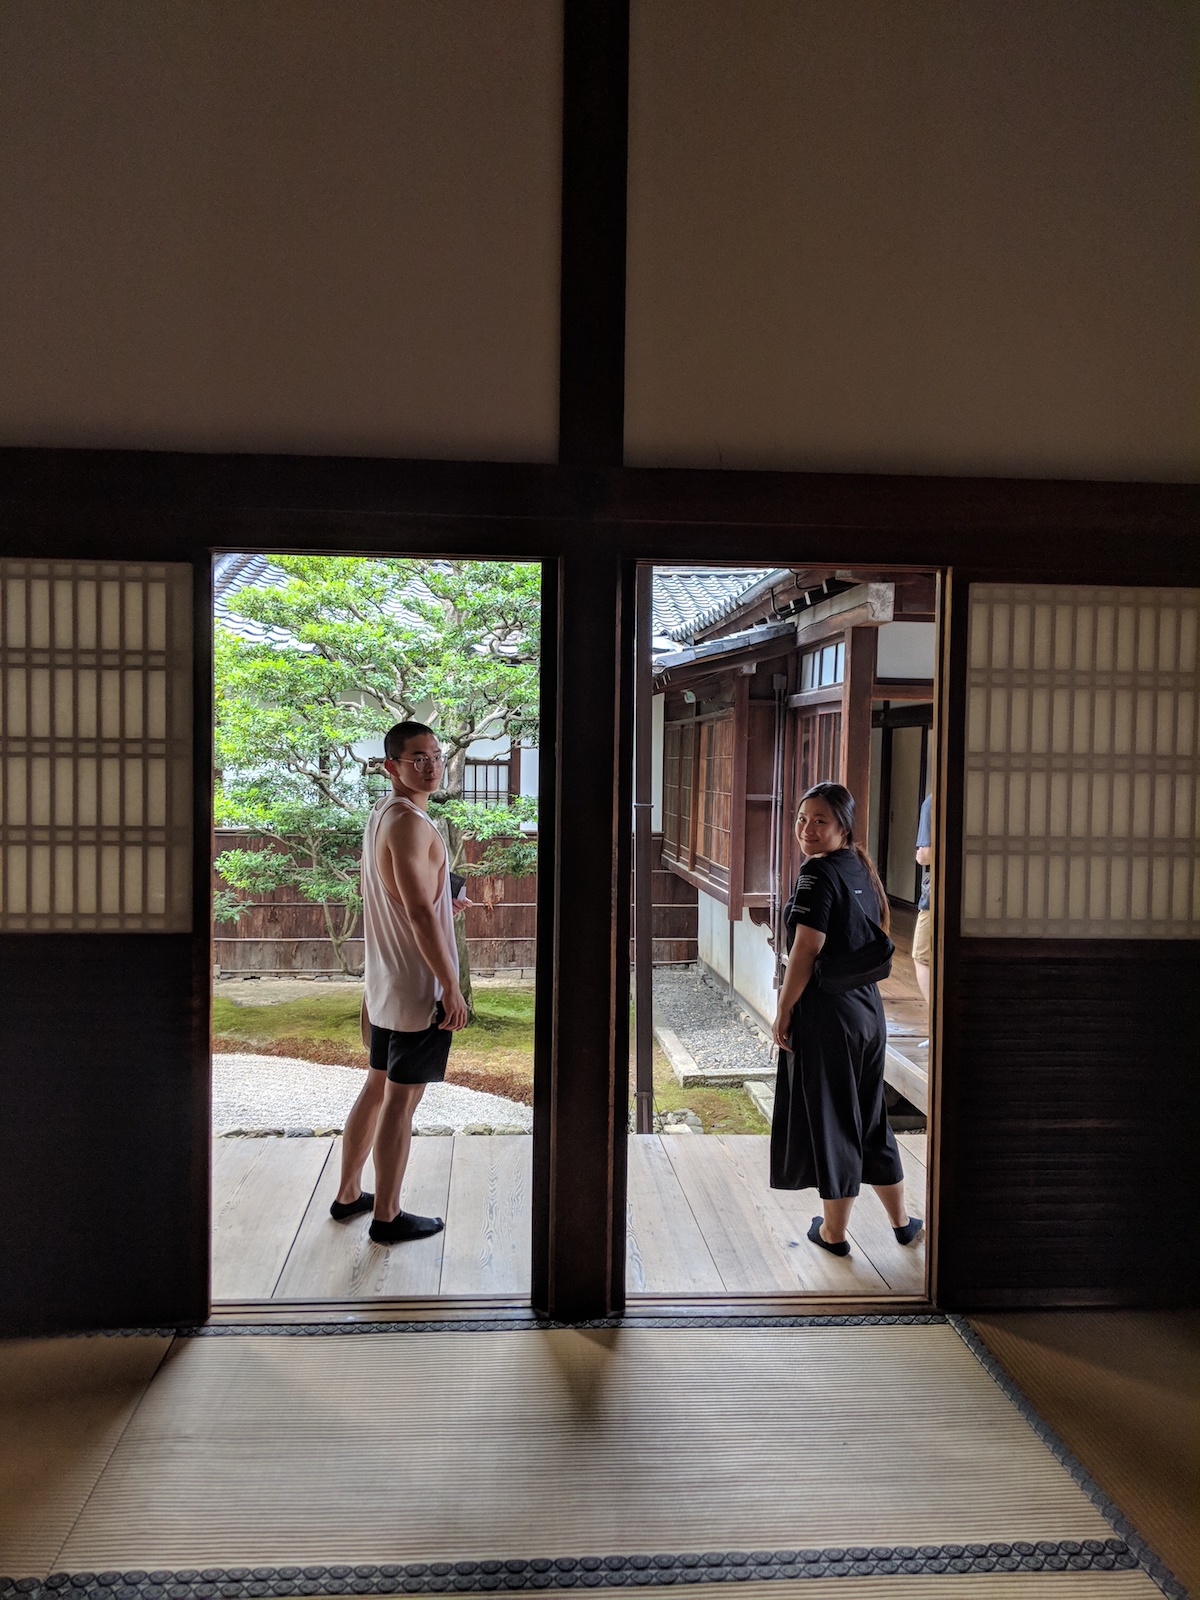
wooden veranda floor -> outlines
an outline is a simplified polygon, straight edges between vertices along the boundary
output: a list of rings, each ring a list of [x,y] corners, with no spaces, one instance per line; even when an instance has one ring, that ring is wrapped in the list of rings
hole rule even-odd
[[[336,1191],[340,1139],[222,1138],[213,1143],[213,1300],[340,1301],[458,1296],[528,1297],[530,1282],[531,1139],[525,1135],[416,1138],[404,1193],[405,1209],[446,1216],[447,1229],[433,1239],[387,1248],[369,1242],[366,1217],[337,1225],[327,1213]],[[900,1248],[874,1195],[865,1191],[853,1213],[851,1257],[839,1260],[808,1243],[803,1235],[819,1206],[815,1192],[784,1193],[767,1187],[767,1136],[631,1136],[630,1140],[628,1288],[631,1294],[921,1294],[925,1286],[925,1244]],[[911,1211],[925,1216],[925,1136],[901,1134]]]

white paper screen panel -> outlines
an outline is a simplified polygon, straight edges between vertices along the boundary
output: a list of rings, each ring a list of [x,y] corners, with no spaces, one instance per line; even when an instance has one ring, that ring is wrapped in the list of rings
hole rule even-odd
[[[996,585],[978,584],[971,587],[963,875],[962,932],[972,936],[1164,938],[1200,937],[1200,873],[1198,869],[1198,634],[1200,590]]]
[[[186,565],[0,560],[0,929],[7,931],[187,931],[191,929],[192,668],[191,571]]]

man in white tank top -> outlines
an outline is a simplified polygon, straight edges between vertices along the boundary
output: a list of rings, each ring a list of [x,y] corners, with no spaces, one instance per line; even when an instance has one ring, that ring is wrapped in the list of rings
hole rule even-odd
[[[343,1135],[341,1184],[330,1214],[339,1221],[373,1209],[370,1237],[379,1244],[430,1236],[445,1227],[441,1217],[425,1217],[401,1210],[400,1192],[411,1145],[413,1115],[428,1083],[444,1079],[452,1033],[465,1025],[468,1011],[460,987],[447,846],[426,808],[442,779],[443,756],[434,732],[423,724],[408,722],[395,725],[385,737],[385,765],[393,790],[374,806],[365,828],[361,870],[365,951],[363,1034],[371,1055],[367,1080],[347,1118]],[[362,1191],[361,1175],[368,1152],[374,1157],[375,1195]]]

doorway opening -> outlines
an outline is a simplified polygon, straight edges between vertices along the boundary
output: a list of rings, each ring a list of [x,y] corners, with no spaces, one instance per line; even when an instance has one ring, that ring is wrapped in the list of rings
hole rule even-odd
[[[886,1022],[883,1094],[901,1162],[909,1216],[928,1220],[934,961],[928,942],[932,797],[936,788],[940,581],[938,572],[845,567],[649,566],[639,568],[635,759],[634,1043],[631,1058],[627,1290],[634,1301],[655,1297],[925,1299],[929,1290],[924,1233],[902,1245],[878,1197],[865,1186],[851,1213],[847,1257],[819,1249],[805,1235],[822,1208],[817,1191],[771,1188],[769,1151],[779,1054],[771,1036],[787,955],[786,907],[804,857],[793,829],[799,798],[814,784],[828,780],[848,787],[856,802],[855,835],[876,861],[886,891],[896,952],[880,991]]]
[[[531,1270],[531,1193],[541,591],[541,564],[456,559],[235,553],[214,560],[215,754],[213,880],[213,1300],[218,1309],[253,1303],[361,1306],[452,1297],[527,1305]],[[428,801],[455,883],[454,942],[470,1019],[455,1035],[444,1082],[429,1083],[417,1107],[401,1198],[404,1211],[447,1220],[439,1234],[387,1246],[371,1242],[369,1211],[335,1221],[347,1116],[372,1072],[362,1026],[364,954],[360,868],[364,824],[392,784],[383,767],[385,731],[401,721],[427,724],[445,756],[443,776]],[[361,1188],[375,1187],[368,1156]]]

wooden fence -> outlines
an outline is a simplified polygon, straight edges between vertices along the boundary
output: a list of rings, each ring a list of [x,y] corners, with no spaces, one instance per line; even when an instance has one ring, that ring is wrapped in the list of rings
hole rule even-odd
[[[214,939],[214,960],[221,972],[325,976],[340,973],[319,905],[297,898],[294,889],[282,888],[260,898],[238,895],[243,908],[236,922],[217,924]],[[466,940],[472,972],[482,975],[497,972],[532,975],[535,959],[537,876],[483,876],[470,878],[468,891],[474,903],[466,911]],[[656,966],[697,960],[697,890],[661,864],[661,835],[653,836],[653,953]],[[214,836],[214,858],[225,850],[270,848],[254,835],[234,830],[218,830]],[[350,966],[361,968],[363,953],[362,938],[354,937],[345,948]],[[226,889],[214,868],[214,888]]]

